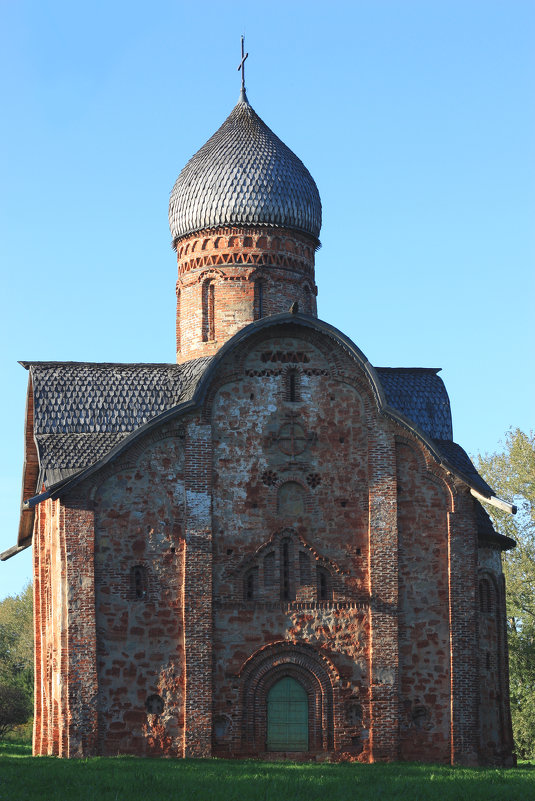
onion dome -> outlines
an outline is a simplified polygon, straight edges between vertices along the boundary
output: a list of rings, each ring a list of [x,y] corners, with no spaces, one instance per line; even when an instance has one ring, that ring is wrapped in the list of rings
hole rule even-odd
[[[191,159],[182,170],[172,190],[169,207],[169,222],[173,240],[203,229],[227,226],[259,226],[282,227],[299,231],[318,239],[321,226],[321,203],[318,190],[312,176],[300,160],[270,129],[253,110],[243,89],[239,101],[221,127]]]

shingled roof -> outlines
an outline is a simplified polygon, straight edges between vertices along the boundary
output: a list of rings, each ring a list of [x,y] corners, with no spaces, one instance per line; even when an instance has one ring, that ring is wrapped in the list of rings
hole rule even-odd
[[[437,374],[440,368],[390,368],[376,367],[375,370],[379,377],[388,404],[418,425],[421,431],[434,439],[453,439],[451,411],[449,400],[445,386],[441,378]]]
[[[37,444],[40,470],[37,486],[51,486],[97,462],[128,435],[162,413],[192,399],[196,386],[213,357],[204,357],[181,364],[132,364],[72,362],[21,362],[30,372],[33,391],[34,419],[34,437]]]
[[[99,462],[116,446],[143,425],[193,398],[197,386],[215,357],[204,357],[181,364],[140,364],[69,362],[20,362],[30,371],[34,406],[33,424],[39,462],[38,487],[51,488],[73,475]],[[389,408],[410,422],[434,444],[452,469],[485,495],[492,494],[492,490],[478,474],[464,450],[452,441],[451,411],[445,386],[434,368],[375,368]]]
[[[499,548],[501,550],[510,550],[516,546],[515,540],[499,533],[495,530],[490,516],[479,501],[474,498],[474,505],[476,513],[476,520],[478,535],[478,540],[481,545],[488,545]]]
[[[457,473],[482,494],[486,496],[494,494],[494,490],[489,486],[479,474],[470,459],[468,455],[461,446],[454,442],[444,439],[433,439],[443,457],[445,462],[452,468],[453,472]]]

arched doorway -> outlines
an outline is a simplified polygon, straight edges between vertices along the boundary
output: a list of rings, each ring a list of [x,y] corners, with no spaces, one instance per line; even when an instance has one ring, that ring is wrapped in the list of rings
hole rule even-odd
[[[306,720],[306,734],[299,734],[300,744],[295,743],[295,750],[311,752],[331,751],[336,748],[334,725],[334,686],[338,686],[339,676],[332,662],[323,654],[317,652],[310,644],[296,644],[283,641],[265,646],[250,657],[240,672],[242,687],[239,712],[242,719],[240,743],[240,749],[244,755],[279,750],[279,743],[275,744],[271,725],[275,720],[268,721],[269,711],[268,697],[277,700],[276,686],[285,679],[291,679],[295,684],[280,684],[281,695],[292,686],[297,696],[294,700],[305,697],[306,704],[301,707],[301,714]],[[285,744],[280,750],[291,751],[292,747]],[[275,695],[269,696],[273,689]]]
[[[286,676],[275,683],[268,692],[267,701],[267,751],[308,751],[308,698],[304,687],[294,678]]]

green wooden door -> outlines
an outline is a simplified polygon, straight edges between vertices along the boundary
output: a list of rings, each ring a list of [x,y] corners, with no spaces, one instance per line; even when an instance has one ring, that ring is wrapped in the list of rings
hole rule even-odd
[[[308,751],[308,700],[305,690],[299,682],[289,677],[285,677],[272,686],[268,694],[267,705],[267,751]]]

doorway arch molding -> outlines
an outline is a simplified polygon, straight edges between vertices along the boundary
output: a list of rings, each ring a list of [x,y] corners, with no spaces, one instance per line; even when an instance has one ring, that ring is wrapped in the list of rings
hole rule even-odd
[[[272,686],[284,677],[290,677],[299,682],[306,692],[308,701],[308,733],[309,751],[317,752],[335,750],[335,712],[339,683],[339,674],[332,661],[324,654],[319,652],[311,645],[280,641],[266,646],[253,654],[243,665],[239,673],[241,680],[241,737],[240,750],[258,753],[266,752],[267,726],[267,696]]]

